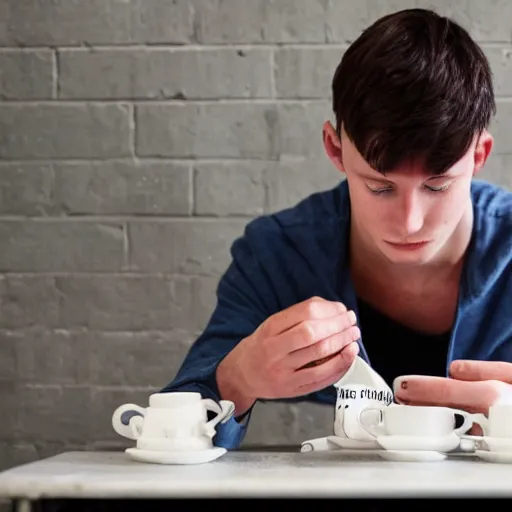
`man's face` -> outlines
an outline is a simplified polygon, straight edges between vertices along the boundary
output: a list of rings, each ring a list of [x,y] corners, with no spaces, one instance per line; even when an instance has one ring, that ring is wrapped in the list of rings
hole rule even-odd
[[[361,241],[366,249],[383,256],[391,262],[412,265],[431,261],[450,247],[449,243],[455,239],[463,217],[467,219],[468,210],[471,206],[470,193],[471,180],[475,170],[475,145],[472,146],[465,156],[441,176],[434,176],[427,173],[417,164],[403,165],[384,176],[369,166],[346,136],[342,136],[341,147],[341,162],[347,178],[351,198],[353,221]]]

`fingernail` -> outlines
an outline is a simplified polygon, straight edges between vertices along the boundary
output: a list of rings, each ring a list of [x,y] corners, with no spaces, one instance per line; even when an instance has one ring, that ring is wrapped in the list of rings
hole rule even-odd
[[[360,331],[358,327],[352,327],[352,337],[353,341],[355,341],[359,340],[361,335]]]
[[[396,394],[400,389],[405,390],[407,389],[407,382],[405,378],[403,377],[398,377],[394,379],[393,384],[393,390]]]
[[[356,322],[356,316],[354,311],[349,311],[348,314],[349,319],[351,324],[355,324]]]
[[[456,360],[451,363],[450,368],[450,373],[462,373],[465,369],[466,365],[464,361]]]

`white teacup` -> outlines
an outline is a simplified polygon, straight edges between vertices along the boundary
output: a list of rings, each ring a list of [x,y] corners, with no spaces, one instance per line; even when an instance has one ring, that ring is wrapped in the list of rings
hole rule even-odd
[[[495,405],[490,407],[488,413],[488,417],[482,414],[473,414],[473,421],[481,426],[484,436],[489,437],[512,438],[512,404],[503,404],[501,405]]]
[[[491,451],[512,451],[512,404],[500,404],[489,407],[488,416],[481,414],[472,414],[472,421],[481,426],[483,432],[483,436],[479,436],[465,435],[464,438],[476,441],[484,441]]]
[[[190,392],[153,393],[149,398],[149,407],[145,408],[130,403],[119,406],[115,411],[112,418],[112,424],[115,431],[120,435],[137,441],[137,448],[149,450],[174,451],[201,450],[213,448],[212,440],[216,432],[215,428],[218,423],[225,423],[234,414],[234,406],[233,402],[222,400],[217,404],[214,400],[203,398],[200,393]],[[208,422],[207,411],[215,412],[216,416]]]
[[[473,425],[472,415],[466,411],[444,407],[424,406],[413,406],[399,405],[382,408],[369,407],[360,411],[358,417],[359,424],[370,434],[376,438],[382,436],[446,437],[454,433],[460,436],[466,433]],[[376,412],[380,413],[377,420],[368,425],[364,418],[371,414],[374,419]],[[462,416],[465,420],[460,427],[456,428],[456,415]]]
[[[334,436],[363,441],[373,441],[374,437],[368,434],[365,429],[361,427],[358,421],[358,415],[362,409],[371,408],[380,411],[381,408],[389,405],[392,400],[392,393],[385,389],[380,390],[359,384],[348,384],[337,389],[337,397],[334,424]]]

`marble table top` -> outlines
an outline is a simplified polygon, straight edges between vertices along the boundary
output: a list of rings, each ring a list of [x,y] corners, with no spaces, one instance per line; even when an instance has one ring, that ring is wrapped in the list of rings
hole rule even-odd
[[[240,450],[229,452],[213,462],[197,465],[156,465],[133,461],[123,452],[69,452],[0,472],[0,497],[34,499],[45,498],[170,498],[233,497],[318,497],[367,498],[376,497],[512,497],[512,464],[498,464],[486,462],[465,454],[440,462],[393,462],[382,460],[378,456],[345,454],[341,451],[324,451],[304,453],[289,451]]]

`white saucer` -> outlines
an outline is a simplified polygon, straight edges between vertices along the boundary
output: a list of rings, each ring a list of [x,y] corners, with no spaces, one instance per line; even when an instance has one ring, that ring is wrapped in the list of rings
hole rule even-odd
[[[472,440],[476,445],[479,449],[485,449],[492,452],[512,452],[512,438],[505,438],[485,436],[474,436],[466,435],[462,437],[465,439]]]
[[[483,450],[476,450],[475,453],[479,458],[488,462],[499,463],[508,463],[508,464],[512,463],[512,452],[495,452]]]
[[[327,440],[341,448],[347,449],[370,450],[374,450],[380,448],[377,441],[366,441],[340,437],[336,436],[328,436]]]
[[[144,450],[136,448],[129,448],[124,451],[133,459],[140,462],[158,464],[175,464],[179,465],[200,464],[209,462],[214,460],[225,454],[227,450],[221,447],[216,447],[207,450],[187,451],[173,451]]]
[[[413,450],[418,451],[430,451],[449,452],[455,450],[460,444],[460,438],[455,433],[447,436],[441,437],[413,436],[381,436],[377,437],[377,442],[383,449],[388,450],[409,451]]]
[[[339,448],[328,441],[327,437],[322,438],[317,438],[305,441],[301,443],[300,452],[305,453],[313,451],[324,451],[335,450]]]
[[[408,462],[437,462],[445,460],[448,456],[446,454],[435,451],[405,450],[383,450],[379,452],[379,456],[389,461]]]

